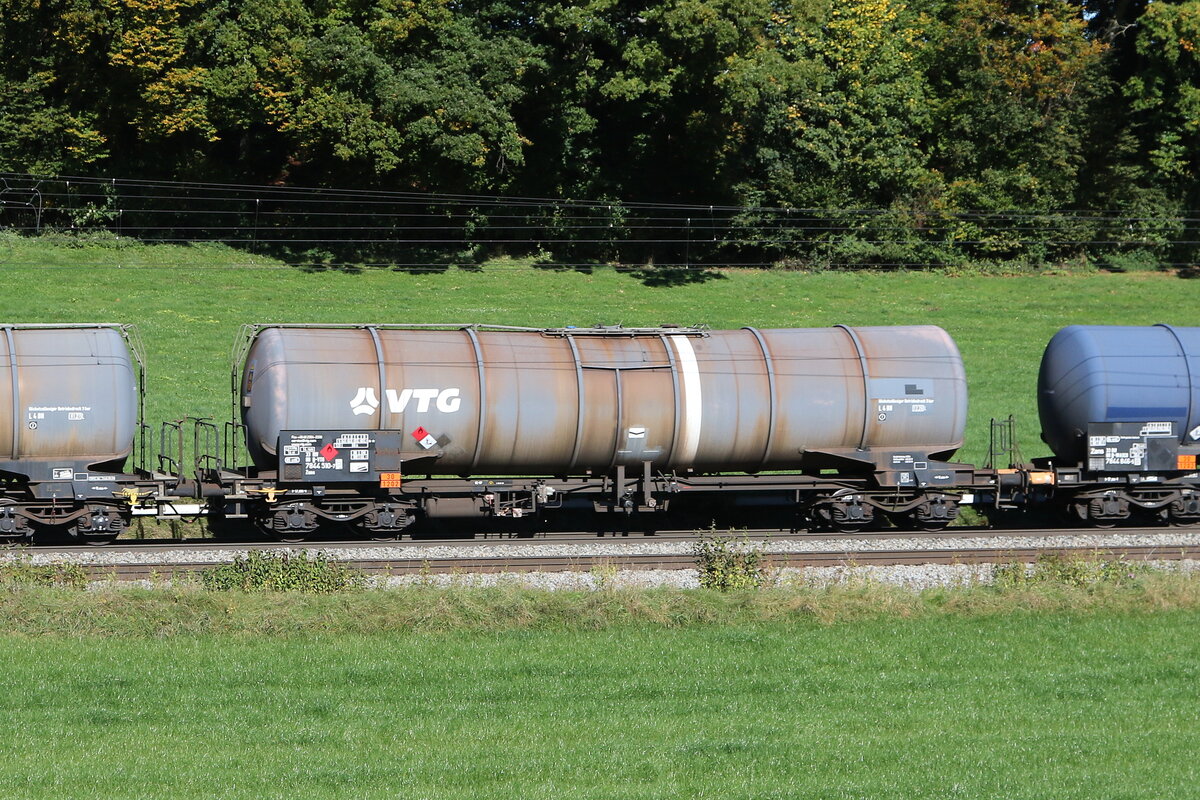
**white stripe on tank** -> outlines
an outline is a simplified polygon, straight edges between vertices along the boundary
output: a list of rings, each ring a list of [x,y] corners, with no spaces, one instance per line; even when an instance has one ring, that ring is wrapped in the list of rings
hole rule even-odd
[[[694,462],[700,442],[702,411],[701,381],[697,359],[690,338],[681,334],[669,337],[678,354],[678,367],[682,375],[683,405],[681,420],[682,432],[677,432],[677,442],[682,442],[682,448],[677,447],[676,463],[687,466]]]

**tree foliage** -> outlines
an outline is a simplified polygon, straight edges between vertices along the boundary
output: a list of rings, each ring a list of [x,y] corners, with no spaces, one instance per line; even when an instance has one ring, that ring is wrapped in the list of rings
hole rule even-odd
[[[891,209],[888,225],[912,228],[922,217],[959,211],[1139,207],[1151,214],[1196,205],[1200,135],[1200,0],[1154,3],[1119,0],[579,0],[0,0],[0,171],[380,187],[802,208]]]

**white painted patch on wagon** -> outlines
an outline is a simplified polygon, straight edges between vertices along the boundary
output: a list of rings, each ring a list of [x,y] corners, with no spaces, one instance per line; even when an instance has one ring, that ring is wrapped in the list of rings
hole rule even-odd
[[[682,431],[677,436],[677,440],[683,444],[676,457],[680,463],[689,464],[694,461],[699,447],[702,419],[702,394],[699,368],[695,352],[687,336],[674,336],[669,338],[678,353],[678,364],[682,379],[683,397],[683,412],[681,416]]]

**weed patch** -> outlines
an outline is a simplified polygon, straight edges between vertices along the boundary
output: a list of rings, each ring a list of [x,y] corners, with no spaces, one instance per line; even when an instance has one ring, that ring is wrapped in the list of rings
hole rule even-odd
[[[994,574],[994,586],[1001,590],[1043,585],[1056,585],[1079,589],[1093,589],[1104,586],[1126,586],[1136,583],[1151,572],[1150,566],[1144,563],[1129,562],[1123,558],[1115,559],[1094,559],[1068,558],[1059,554],[1044,554],[1032,565],[1014,563],[999,565]]]
[[[320,551],[311,558],[305,550],[298,553],[268,553],[261,551],[251,551],[245,556],[239,556],[232,562],[201,573],[199,579],[202,586],[211,591],[276,592],[296,592],[312,594],[329,594],[365,588],[366,578],[364,574],[330,558]]]
[[[737,537],[731,534],[719,534],[713,529],[709,529],[694,546],[700,585],[705,588],[726,592],[761,588],[766,580],[762,551],[743,537]]]
[[[80,589],[86,587],[88,582],[86,574],[82,567],[76,564],[59,563],[51,564],[34,564],[27,558],[20,558],[10,561],[0,562],[0,586],[9,587],[38,586],[54,586]]]

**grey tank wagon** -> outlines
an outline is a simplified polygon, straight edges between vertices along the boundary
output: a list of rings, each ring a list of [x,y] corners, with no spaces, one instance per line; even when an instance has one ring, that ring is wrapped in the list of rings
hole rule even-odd
[[[635,329],[616,327],[541,329],[359,325],[355,326],[257,326],[246,329],[237,400],[252,463],[234,503],[221,510],[229,518],[251,517],[274,536],[305,536],[323,522],[357,526],[376,536],[392,536],[420,517],[531,517],[569,508],[642,515],[640,519],[691,509],[701,519],[719,505],[772,510],[793,524],[807,514],[839,527],[862,527],[881,511],[903,522],[940,528],[956,516],[958,498],[940,488],[961,483],[970,468],[947,461],[962,443],[968,395],[961,357],[951,337],[935,326],[720,331],[692,328]]]
[[[180,491],[179,481],[130,463],[138,440],[146,440],[142,414],[144,402],[144,363],[134,327],[120,324],[87,324],[79,325],[0,325],[0,462],[0,539],[29,539],[38,529],[59,529],[83,540],[100,542],[114,539],[128,524],[136,508],[157,517],[158,504],[147,499]]]

